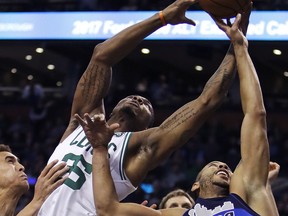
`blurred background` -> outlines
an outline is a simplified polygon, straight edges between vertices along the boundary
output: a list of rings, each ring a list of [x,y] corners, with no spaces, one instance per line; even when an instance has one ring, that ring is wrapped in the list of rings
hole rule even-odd
[[[60,139],[67,125],[75,86],[88,64],[94,47],[100,40],[0,40],[0,142],[10,145],[13,151],[21,160],[26,169],[32,189],[21,200],[18,207],[19,211],[33,197],[33,186],[37,178]],[[155,110],[155,126],[159,125],[164,119],[183,104],[197,97],[201,92],[206,82],[218,67],[224,57],[229,45],[228,41],[197,41],[145,40],[130,54],[113,68],[114,72],[111,90],[105,101],[108,115],[119,99],[131,94],[140,94],[151,100]],[[239,134],[242,117],[237,76],[225,102],[190,141],[182,148],[171,156],[169,160],[151,172],[138,190],[125,200],[140,203],[145,199],[157,204],[165,194],[175,188],[189,190],[199,170],[208,162],[212,160],[220,160],[226,162],[233,170],[239,161]],[[282,167],[278,178],[273,184],[273,190],[281,216],[288,215],[288,183],[287,179],[288,153],[288,37],[286,41],[250,41],[249,48],[251,56],[257,70],[262,87],[267,112],[268,134],[270,145],[271,160],[278,162]],[[174,1],[170,0],[137,1],[131,0],[0,0],[0,12],[77,11],[159,11]],[[288,0],[254,0],[254,11],[268,10],[273,11],[288,10]],[[196,6],[193,10],[202,10]]]

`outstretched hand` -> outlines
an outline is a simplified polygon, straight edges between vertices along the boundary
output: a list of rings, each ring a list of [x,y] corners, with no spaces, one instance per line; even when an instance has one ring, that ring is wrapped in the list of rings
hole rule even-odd
[[[197,24],[191,19],[187,18],[185,14],[189,7],[194,4],[198,2],[200,0],[176,0],[176,1],[164,9],[163,12],[164,17],[167,23],[174,25],[182,23],[190,24],[195,26]]]
[[[107,145],[111,139],[116,129],[120,127],[118,123],[111,124],[113,125],[108,125],[103,114],[95,115],[91,119],[87,112],[84,115],[84,119],[82,118],[77,114],[75,114],[75,117],[79,123],[82,127],[85,133],[88,140],[92,146],[94,148],[102,146],[107,147]]]
[[[17,215],[18,216],[37,215],[42,205],[49,195],[56,189],[61,185],[65,182],[64,181],[68,178],[68,175],[65,176],[69,169],[69,167],[63,162],[57,165],[58,160],[54,160],[45,167],[42,171],[37,180],[37,182],[35,186],[34,196],[32,200],[25,208],[20,211]]]
[[[226,34],[234,45],[246,45],[244,46],[248,47],[248,42],[246,38],[242,32],[241,31],[239,25],[240,27],[241,19],[241,14],[237,14],[236,18],[233,24],[230,23],[230,19],[229,21],[228,19],[226,24],[221,18],[216,18],[218,17],[210,16],[212,17],[219,28],[220,29]]]
[[[48,196],[66,180],[67,176],[64,175],[69,171],[69,167],[66,166],[66,163],[62,162],[60,164],[56,165],[58,161],[59,160],[54,160],[45,167],[42,171],[37,180],[37,182],[35,186],[34,200],[41,201],[45,201]]]

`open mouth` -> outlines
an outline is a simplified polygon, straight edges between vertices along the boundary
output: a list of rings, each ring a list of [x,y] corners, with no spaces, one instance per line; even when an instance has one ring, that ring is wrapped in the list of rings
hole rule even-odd
[[[229,175],[227,171],[223,170],[220,170],[216,172],[216,175],[223,176],[227,178],[229,178]]]

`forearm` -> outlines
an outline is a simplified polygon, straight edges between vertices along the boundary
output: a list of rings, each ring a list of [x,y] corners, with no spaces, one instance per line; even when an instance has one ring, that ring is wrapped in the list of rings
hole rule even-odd
[[[97,214],[101,215],[105,215],[108,211],[112,211],[114,208],[113,204],[117,204],[118,200],[118,198],[112,177],[110,171],[110,166],[108,158],[108,152],[107,148],[103,147],[98,147],[93,150],[92,168],[93,166],[92,175],[93,173],[92,179],[93,177],[93,187],[94,201],[97,213]]]
[[[268,198],[270,202],[271,206],[271,212],[273,212],[273,216],[279,216],[279,214],[275,199],[273,193],[270,182],[268,180],[266,187]]]
[[[241,157],[246,170],[245,174],[251,181],[254,186],[266,186],[267,176],[268,176],[269,158],[269,147],[267,135],[266,114],[262,96],[261,88],[257,74],[249,54],[247,45],[238,43],[234,47],[236,58],[240,82],[240,86],[241,102],[244,115],[241,130]]]
[[[230,45],[225,57],[216,71],[206,84],[201,95],[202,98],[207,101],[213,106],[222,102],[226,96],[230,86],[232,83],[234,79],[236,72],[235,68],[236,64],[233,47],[230,43]]]
[[[265,114],[265,109],[263,101],[262,93],[258,77],[252,61],[248,52],[248,47],[244,45],[235,45],[234,49],[237,57],[237,66],[239,75],[240,83],[240,90],[242,107],[244,114],[247,113],[260,113],[264,112]]]
[[[26,207],[17,214],[17,216],[36,216],[41,207],[43,203],[44,202],[32,200]]]
[[[108,65],[113,65],[118,62],[127,55],[146,37],[161,27],[163,26],[160,19],[158,13],[153,15],[153,16],[127,28],[122,31],[111,38],[98,45],[95,51],[99,53],[99,57],[103,61]]]
[[[213,112],[222,103],[226,96],[229,88],[235,77],[235,67],[236,63],[232,45],[230,45],[226,55],[218,69],[207,82],[201,95],[196,99],[186,104],[173,113],[170,117],[168,117],[152,135],[150,140],[158,140],[157,143],[159,147],[157,151],[160,156],[153,158],[167,158],[171,153],[184,144],[190,139]],[[158,164],[160,160],[152,164]]]
[[[79,113],[82,115],[86,112],[90,113],[93,109],[97,108],[101,109],[101,104],[102,100],[107,94],[110,87],[112,75],[112,66],[126,56],[147,36],[162,26],[158,13],[149,18],[125,29],[111,38],[97,45],[94,50],[93,54],[88,66],[82,76],[78,83],[74,98],[72,108],[72,112],[71,114],[72,118],[75,113]],[[104,108],[102,110],[98,112],[104,112]]]

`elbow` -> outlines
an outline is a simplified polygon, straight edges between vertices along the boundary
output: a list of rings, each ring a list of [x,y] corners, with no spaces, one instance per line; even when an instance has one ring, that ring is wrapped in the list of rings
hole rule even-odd
[[[104,47],[102,43],[98,44],[94,47],[92,58],[95,63],[96,61],[100,63],[101,62],[106,65],[109,64],[109,60],[108,56],[105,52],[105,51]]]
[[[111,201],[107,206],[107,202],[106,204],[104,204],[100,201],[98,202],[95,203],[95,204],[97,215],[98,216],[113,216],[117,215],[116,211],[117,207],[117,202],[115,202]]]
[[[266,111],[264,107],[261,108],[255,107],[253,108],[252,108],[250,112],[246,112],[254,116],[254,118],[262,119],[266,119]]]
[[[97,216],[110,216],[110,215],[106,208],[103,208],[96,205],[96,208]]]
[[[223,103],[226,98],[227,94],[213,94],[209,95],[205,94],[202,94],[199,98],[199,100],[203,107],[205,107],[212,110],[217,108]]]
[[[97,215],[98,216],[107,216],[109,215],[107,210],[108,206],[106,205],[104,205],[106,204],[101,202],[103,201],[98,200],[100,201],[96,201],[95,204]]]

